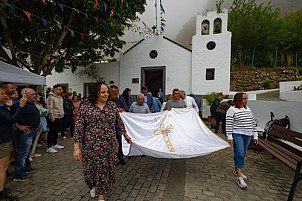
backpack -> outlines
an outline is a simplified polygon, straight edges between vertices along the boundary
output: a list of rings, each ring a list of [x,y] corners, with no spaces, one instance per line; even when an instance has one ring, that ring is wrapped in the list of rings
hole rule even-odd
[[[266,139],[268,134],[271,129],[273,125],[276,125],[287,128],[288,129],[290,129],[290,123],[289,118],[286,114],[285,117],[286,118],[278,119],[274,119],[274,113],[272,112],[270,112],[271,116],[271,120],[266,123],[263,134],[264,139]]]

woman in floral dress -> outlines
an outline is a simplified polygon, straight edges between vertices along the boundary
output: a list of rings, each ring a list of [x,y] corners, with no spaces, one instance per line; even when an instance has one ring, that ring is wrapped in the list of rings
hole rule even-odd
[[[116,105],[112,102],[108,101],[109,93],[109,87],[104,83],[98,83],[93,86],[89,96],[89,101],[81,106],[79,112],[74,135],[74,156],[75,160],[82,162],[85,181],[87,185],[91,190],[90,191],[92,197],[96,197],[100,200],[104,200],[104,195],[109,191],[115,190],[115,175],[118,146],[115,133],[123,134],[128,143],[131,143],[131,138],[126,135],[125,128],[123,124]],[[82,143],[82,152],[80,148],[80,143]]]

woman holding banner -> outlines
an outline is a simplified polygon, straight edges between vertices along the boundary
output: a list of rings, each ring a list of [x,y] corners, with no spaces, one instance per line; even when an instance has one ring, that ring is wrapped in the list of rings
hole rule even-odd
[[[104,83],[98,83],[93,86],[88,98],[89,102],[83,104],[80,108],[74,134],[74,156],[75,160],[82,162],[85,181],[90,190],[91,197],[96,197],[100,200],[104,200],[104,195],[109,191],[115,190],[115,175],[116,165],[118,146],[115,131],[119,134],[123,134],[128,143],[131,143],[131,138],[127,135],[116,105],[112,101],[108,101],[109,95],[109,87]],[[80,148],[80,143],[82,143],[82,152]]]
[[[252,136],[256,145],[258,144],[258,134],[256,128],[256,126],[253,115],[251,111],[247,106],[247,101],[248,99],[246,93],[237,93],[234,97],[232,105],[228,110],[226,116],[226,132],[228,139],[228,143],[234,147],[234,156],[235,166],[233,172],[233,174],[237,176],[236,181],[239,187],[244,188],[248,187],[244,180],[248,178],[241,172],[244,167],[244,158]]]

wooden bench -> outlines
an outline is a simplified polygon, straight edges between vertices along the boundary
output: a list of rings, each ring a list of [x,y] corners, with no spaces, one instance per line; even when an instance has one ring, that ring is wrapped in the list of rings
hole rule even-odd
[[[302,148],[302,133],[297,132],[275,125],[273,125],[268,135],[267,139],[259,139],[259,145],[273,156],[274,159],[277,158],[289,167],[294,170],[295,170],[295,174],[288,198],[288,201],[293,201],[294,194],[297,184],[302,178],[302,171],[301,167],[302,163],[302,151],[286,143],[281,140],[285,140],[289,142],[299,146]]]

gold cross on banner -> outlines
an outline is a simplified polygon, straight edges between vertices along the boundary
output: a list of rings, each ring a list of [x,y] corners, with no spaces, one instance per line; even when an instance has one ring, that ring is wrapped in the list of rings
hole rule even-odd
[[[156,130],[154,131],[154,135],[163,135],[163,137],[167,146],[169,151],[171,152],[175,152],[175,151],[172,145],[168,135],[171,131],[173,128],[172,124],[171,126],[170,124],[169,126],[165,128],[163,123],[161,124],[160,125],[160,130]]]

